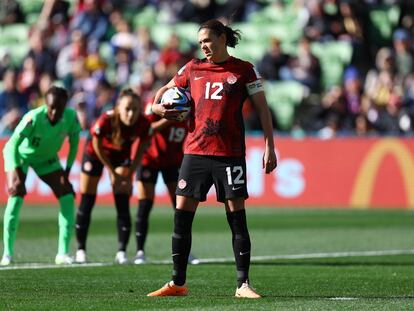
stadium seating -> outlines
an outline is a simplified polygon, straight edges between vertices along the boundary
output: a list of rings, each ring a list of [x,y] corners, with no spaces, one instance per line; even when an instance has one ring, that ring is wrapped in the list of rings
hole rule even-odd
[[[312,51],[319,60],[321,65],[322,73],[322,83],[325,88],[326,89],[334,85],[338,85],[342,82],[342,78],[344,67],[350,63],[352,56],[353,49],[350,43],[345,41],[331,41],[323,43],[315,42],[311,45]]]
[[[42,0],[18,0],[19,3],[24,14],[26,15],[32,13],[39,13],[41,12],[44,1]]]
[[[384,44],[391,38],[393,30],[397,24],[401,15],[400,8],[396,5],[392,6],[386,6],[371,10],[369,13],[370,28],[369,33],[371,42],[378,46]]]
[[[307,94],[309,92],[307,88],[298,82],[294,81],[278,81],[274,82],[266,81],[264,85],[268,104],[275,116],[278,126],[282,130],[290,130],[293,124],[296,106],[299,106],[302,100]]]
[[[6,51],[11,54],[12,59],[12,63],[16,66],[20,65],[24,57],[27,53],[29,49],[28,36],[29,30],[29,26],[26,24],[13,24],[11,25],[7,25],[0,28],[0,51]]]

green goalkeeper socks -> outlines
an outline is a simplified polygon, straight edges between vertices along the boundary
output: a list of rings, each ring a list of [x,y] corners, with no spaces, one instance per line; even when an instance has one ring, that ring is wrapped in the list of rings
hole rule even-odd
[[[74,198],[73,194],[68,194],[59,198],[60,205],[59,220],[59,229],[58,250],[58,254],[61,255],[69,253],[69,249],[70,241],[72,234],[74,222],[74,210],[75,212],[74,203]]]
[[[17,229],[19,221],[19,216],[20,210],[23,204],[23,197],[17,196],[12,196],[8,198],[7,204],[4,215],[4,221],[3,225],[4,233],[3,232],[4,249],[3,254],[5,255],[14,256],[14,245],[16,237]]]

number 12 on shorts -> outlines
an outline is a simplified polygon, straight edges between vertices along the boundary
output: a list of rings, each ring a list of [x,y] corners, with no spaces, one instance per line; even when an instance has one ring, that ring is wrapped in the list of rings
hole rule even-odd
[[[237,185],[244,184],[245,182],[243,178],[242,180],[243,174],[243,167],[241,166],[234,166],[233,168],[229,167],[226,167],[228,185]],[[233,181],[232,175],[233,177],[232,173],[236,176]]]

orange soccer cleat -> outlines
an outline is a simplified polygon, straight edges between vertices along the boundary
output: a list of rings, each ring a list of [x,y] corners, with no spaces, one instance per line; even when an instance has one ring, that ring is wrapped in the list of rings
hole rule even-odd
[[[187,296],[188,294],[188,288],[186,285],[180,286],[175,285],[172,281],[167,283],[161,288],[160,289],[150,293],[146,296],[156,297],[173,296]]]
[[[246,281],[245,283],[243,283],[241,287],[236,289],[235,297],[242,298],[260,298],[262,297],[258,294],[256,292]]]

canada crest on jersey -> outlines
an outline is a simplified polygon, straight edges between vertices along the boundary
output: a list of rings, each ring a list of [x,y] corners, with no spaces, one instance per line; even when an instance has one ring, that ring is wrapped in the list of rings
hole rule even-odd
[[[227,77],[227,82],[230,84],[235,84],[237,81],[237,77],[233,75],[231,75]]]

